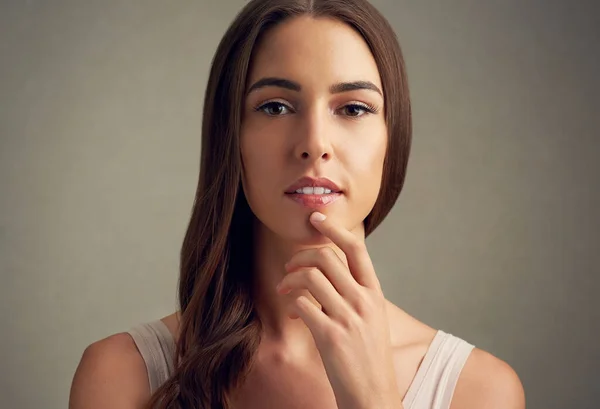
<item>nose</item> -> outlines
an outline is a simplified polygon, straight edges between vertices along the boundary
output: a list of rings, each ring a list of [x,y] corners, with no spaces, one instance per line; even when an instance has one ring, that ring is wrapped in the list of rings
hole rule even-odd
[[[326,115],[321,115],[314,113],[304,119],[302,124],[297,127],[297,142],[294,151],[294,156],[301,161],[308,162],[327,161],[332,158],[333,152],[331,141],[331,132],[333,131],[328,125]]]

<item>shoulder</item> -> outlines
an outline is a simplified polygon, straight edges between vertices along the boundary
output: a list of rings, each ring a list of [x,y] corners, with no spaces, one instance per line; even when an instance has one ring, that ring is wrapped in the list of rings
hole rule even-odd
[[[454,391],[450,409],[525,409],[525,400],[523,387],[515,371],[505,362],[483,350],[474,348],[469,355],[461,372]],[[437,331],[407,314],[398,307],[388,301],[388,312],[390,324],[392,343],[398,346],[398,375],[405,388],[410,384],[429,346]]]
[[[460,375],[456,385],[450,409],[473,409],[478,408],[501,409],[525,409],[525,398],[522,384],[516,372],[505,362],[485,351],[475,348],[470,354]]]
[[[181,314],[179,310],[175,312],[160,319],[165,325],[168,329],[172,336],[175,342],[178,340],[180,323],[181,319]]]
[[[144,361],[130,335],[126,333],[119,333],[93,343],[85,349],[74,376],[70,392],[69,409],[93,409],[98,408],[131,409],[144,407],[150,396],[150,390]]]

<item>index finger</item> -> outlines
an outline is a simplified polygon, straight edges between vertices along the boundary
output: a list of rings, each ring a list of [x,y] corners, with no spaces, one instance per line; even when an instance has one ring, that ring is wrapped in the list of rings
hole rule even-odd
[[[318,212],[313,212],[309,218],[310,222],[317,230],[330,239],[345,253],[348,263],[348,267],[351,273],[357,282],[363,286],[375,289],[380,289],[380,285],[374,270],[371,260],[367,251],[365,243],[349,231],[334,223],[323,214]]]

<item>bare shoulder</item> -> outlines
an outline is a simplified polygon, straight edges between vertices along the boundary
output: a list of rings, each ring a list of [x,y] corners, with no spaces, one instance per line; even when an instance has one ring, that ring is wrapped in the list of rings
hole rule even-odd
[[[470,354],[460,375],[456,385],[450,409],[525,409],[525,400],[523,387],[515,371],[505,362],[483,350],[476,348]],[[399,386],[403,395],[411,383],[433,339],[438,331],[414,318],[392,303],[388,302],[387,306],[391,332],[392,344],[396,346],[396,352],[395,363]]]
[[[511,366],[502,360],[483,350],[476,348],[471,353],[459,377],[451,404],[451,409],[473,409],[477,408],[492,409],[525,409],[525,397],[522,384],[518,376]]]
[[[131,336],[126,333],[119,333],[93,343],[86,348],[74,375],[70,393],[69,404],[69,409],[94,409],[99,408],[128,409],[143,408],[150,396],[150,391],[145,364]]]

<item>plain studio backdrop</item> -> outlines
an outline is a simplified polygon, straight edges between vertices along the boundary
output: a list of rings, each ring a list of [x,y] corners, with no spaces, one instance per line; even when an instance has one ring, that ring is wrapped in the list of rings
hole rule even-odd
[[[372,2],[387,16],[400,38],[408,68],[414,112],[414,141],[405,188],[391,214],[367,241],[387,298],[422,321],[461,337],[511,363],[523,381],[529,408],[600,408],[599,278],[600,268],[599,107],[600,13],[594,1],[504,0],[381,0]],[[1,408],[66,408],[73,373],[85,347],[94,341],[175,310],[179,251],[191,209],[198,176],[202,103],[210,63],[220,38],[245,1],[157,1],[2,0],[0,4],[0,402]]]

